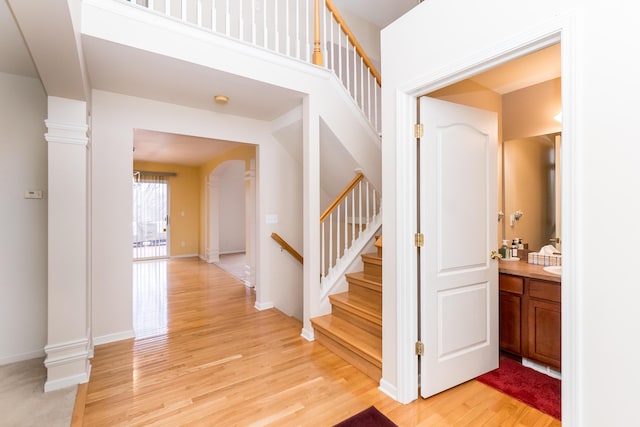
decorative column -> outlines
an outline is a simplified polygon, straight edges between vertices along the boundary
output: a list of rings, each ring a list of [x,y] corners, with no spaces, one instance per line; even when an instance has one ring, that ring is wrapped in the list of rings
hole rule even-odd
[[[208,246],[207,255],[206,253],[208,263],[212,263],[219,262],[220,249],[219,244],[219,178],[213,170],[208,177],[207,189],[208,187],[208,210],[206,218],[209,232],[207,238]]]
[[[87,192],[87,158],[88,132],[86,102],[54,97],[48,97],[48,118],[45,122],[48,131],[45,135],[48,147],[48,339],[45,347],[47,375],[44,391],[52,391],[88,381],[91,368],[90,361],[91,333],[87,313],[88,277],[87,273],[88,247],[87,217],[88,213]]]
[[[249,169],[245,171],[245,262],[245,284],[250,287],[255,287],[256,283],[256,247],[257,243],[256,224],[256,185],[255,162],[253,158],[250,162]]]

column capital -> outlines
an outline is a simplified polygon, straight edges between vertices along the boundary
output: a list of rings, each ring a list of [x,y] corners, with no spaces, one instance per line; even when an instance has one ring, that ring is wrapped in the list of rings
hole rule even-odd
[[[47,142],[52,143],[58,143],[78,145],[87,145],[89,140],[87,136],[88,126],[87,124],[82,124],[58,122],[50,120],[44,120],[49,132],[44,135]]]

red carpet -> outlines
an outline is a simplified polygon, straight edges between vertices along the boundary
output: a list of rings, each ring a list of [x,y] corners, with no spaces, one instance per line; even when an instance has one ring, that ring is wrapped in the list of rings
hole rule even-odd
[[[524,366],[514,360],[507,358],[501,358],[499,368],[475,379],[494,388],[541,411],[558,419],[561,419],[561,381]]]
[[[381,413],[373,406],[371,406],[363,411],[335,425],[334,427],[396,427],[398,426]]]

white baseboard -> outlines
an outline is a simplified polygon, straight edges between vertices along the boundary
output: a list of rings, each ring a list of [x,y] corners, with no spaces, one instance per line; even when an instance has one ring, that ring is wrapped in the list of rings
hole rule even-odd
[[[397,398],[397,388],[384,379],[381,379],[379,385],[379,390],[383,393],[395,400],[399,400]]]
[[[199,254],[195,253],[193,254],[186,254],[180,255],[170,256],[170,258],[187,258],[196,257],[201,258]]]
[[[530,368],[547,375],[560,380],[562,379],[560,372],[550,367],[526,358],[522,358],[522,365]]]
[[[91,365],[89,364],[88,368],[88,372],[80,374],[51,381],[47,380],[44,386],[44,391],[47,392],[58,390],[69,387],[78,385],[79,384],[83,384],[88,382],[90,377]]]
[[[302,328],[301,335],[302,337],[308,341],[312,342],[315,341],[315,337],[314,330],[312,329],[309,330],[305,328]]]
[[[117,333],[105,335],[98,337],[93,337],[93,342],[94,346],[96,345],[100,345],[109,343],[128,339],[135,338],[134,330],[128,330],[130,331],[125,331]]]
[[[259,302],[257,300],[254,307],[258,310],[261,311],[269,309],[276,307],[275,306],[273,302]]]
[[[23,361],[28,360],[39,358],[42,358],[46,355],[43,349],[40,350],[35,350],[31,352],[23,353],[15,355],[7,356],[0,359],[0,366]]]

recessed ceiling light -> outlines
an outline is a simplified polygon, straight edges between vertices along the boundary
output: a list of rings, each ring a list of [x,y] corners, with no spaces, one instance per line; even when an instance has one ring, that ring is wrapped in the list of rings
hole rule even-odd
[[[218,104],[224,105],[228,103],[229,102],[229,98],[227,96],[223,95],[215,95],[214,97],[214,101]]]

